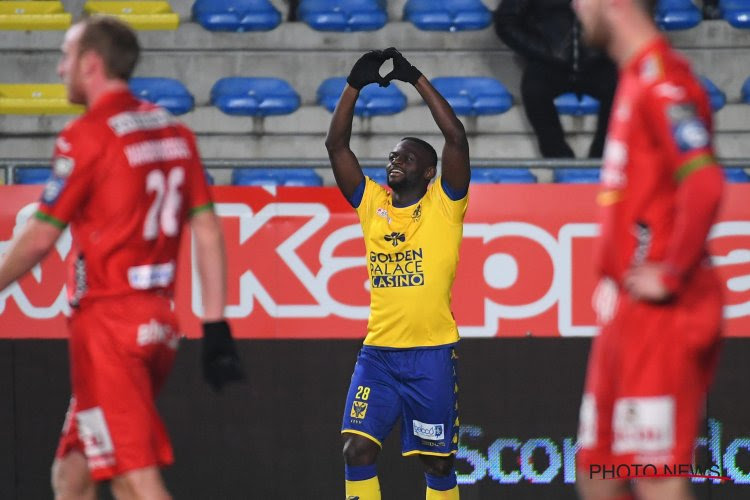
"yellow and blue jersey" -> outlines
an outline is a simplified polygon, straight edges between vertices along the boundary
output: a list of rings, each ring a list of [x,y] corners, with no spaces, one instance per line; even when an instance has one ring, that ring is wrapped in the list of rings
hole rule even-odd
[[[468,202],[468,194],[455,201],[447,192],[439,176],[420,201],[408,207],[394,207],[390,192],[367,177],[359,204],[354,203],[364,234],[371,299],[367,333],[364,344],[368,346],[388,348],[407,348],[441,346],[457,342],[459,338],[457,327],[451,309],[451,290],[457,266],[464,218]]]

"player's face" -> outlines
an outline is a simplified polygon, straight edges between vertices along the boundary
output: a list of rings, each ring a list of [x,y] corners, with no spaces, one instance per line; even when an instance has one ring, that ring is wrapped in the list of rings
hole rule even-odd
[[[593,47],[606,48],[609,42],[609,27],[607,26],[605,12],[605,4],[604,0],[573,0],[573,7],[578,18],[583,28],[583,37],[586,43]]]
[[[61,48],[62,54],[57,69],[58,76],[62,79],[66,87],[69,101],[76,104],[86,104],[86,98],[82,83],[81,69],[79,47],[80,38],[83,32],[83,25],[75,25],[67,31]]]
[[[389,155],[389,161],[386,169],[388,186],[395,190],[408,190],[430,180],[425,178],[425,174],[427,167],[421,148],[409,141],[401,141]]]

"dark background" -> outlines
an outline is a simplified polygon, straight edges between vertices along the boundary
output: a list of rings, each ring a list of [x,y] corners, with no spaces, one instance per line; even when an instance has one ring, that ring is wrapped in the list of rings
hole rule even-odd
[[[176,464],[164,472],[168,486],[176,499],[343,499],[343,466],[339,433],[345,395],[360,341],[324,340],[239,341],[250,381],[215,396],[199,377],[199,341],[186,341],[181,346],[173,372],[159,402],[174,444]],[[500,484],[484,466],[477,470],[464,458],[472,454],[486,461],[491,444],[498,438],[515,438],[522,444],[534,438],[547,438],[562,451],[564,438],[575,438],[578,409],[590,339],[513,339],[463,340],[459,346],[460,413],[463,429],[457,465],[460,481],[474,483],[460,485],[461,499],[575,499],[574,485],[565,483],[562,466],[549,484],[534,484],[524,477],[517,484]],[[70,394],[65,340],[1,340],[0,349],[0,443],[0,499],[50,499],[49,471]],[[750,357],[750,339],[726,340],[717,378],[708,401],[707,415],[721,422],[719,452],[723,463],[727,448],[734,442],[737,467],[734,479],[750,471],[750,381],[746,362]],[[418,459],[401,457],[398,428],[385,443],[378,468],[384,500],[424,499],[424,480]],[[705,483],[695,485],[699,500],[750,498],[750,485]],[[501,454],[502,469],[506,474],[519,470],[518,453],[508,449]],[[548,467],[549,457],[539,449],[533,453],[534,468],[539,474]]]

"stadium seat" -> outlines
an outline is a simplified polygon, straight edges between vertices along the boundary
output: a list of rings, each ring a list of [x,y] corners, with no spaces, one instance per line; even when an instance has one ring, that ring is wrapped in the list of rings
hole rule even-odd
[[[528,168],[513,168],[487,167],[485,168],[473,168],[471,182],[475,184],[504,183],[537,183],[536,177],[530,172]]]
[[[658,0],[655,17],[656,21],[660,28],[667,31],[688,29],[698,25],[701,21],[703,16],[699,8],[690,0]]]
[[[387,176],[386,172],[385,167],[368,167],[362,169],[363,173],[368,177],[379,184],[383,185],[387,185]]]
[[[226,114],[231,115],[264,117],[274,115],[283,115],[292,113],[300,107],[300,97],[290,84],[283,79],[263,77],[228,77],[218,80],[211,89],[211,103],[217,107]]]
[[[35,83],[33,84],[0,84],[0,114],[78,114],[84,111],[84,106],[71,104],[67,98],[67,91],[64,84],[55,84]]]
[[[72,18],[71,14],[64,11],[64,7],[60,1],[0,1],[0,29],[5,30],[66,30],[71,24]]]
[[[192,7],[192,17],[204,28],[211,31],[231,31],[236,32],[259,31],[268,31],[277,27],[281,22],[281,13],[267,0],[197,0]]]
[[[555,168],[553,177],[555,182],[560,183],[566,183],[581,184],[590,183],[597,184],[599,183],[600,175],[599,169],[585,168]]]
[[[97,0],[88,0],[84,6],[84,12],[90,15],[107,15],[116,16],[137,30],[176,30],[179,24],[179,15],[173,11],[167,1],[151,0],[138,1],[116,0],[101,1]]]
[[[711,80],[704,76],[700,77],[701,82],[705,89],[709,97],[711,105],[712,111],[716,112],[723,108],[726,103],[726,96],[723,91],[716,86]]]
[[[355,106],[355,115],[362,117],[367,117],[383,115],[392,115],[403,111],[406,107],[407,101],[406,97],[398,88],[394,82],[386,88],[375,84],[366,85],[361,91]],[[317,102],[332,113],[346,84],[346,77],[333,77],[323,81],[317,91]]]
[[[194,98],[181,82],[177,80],[168,78],[140,77],[130,78],[129,85],[132,92],[140,98],[156,104],[166,109],[175,115],[181,115],[194,109]]]
[[[315,30],[324,31],[339,31],[343,32],[354,31],[372,31],[382,28],[387,21],[385,0],[301,0],[297,9],[297,17]]]
[[[741,97],[743,102],[749,104],[750,104],[750,78],[748,78],[744,83],[741,90]]]
[[[232,185],[241,186],[322,186],[322,180],[314,170],[310,168],[244,168],[240,167],[233,170],[231,180]]]
[[[574,93],[566,93],[557,97],[554,101],[558,111],[561,114],[579,116],[584,115],[597,114],[599,110],[599,101],[589,95],[583,94],[579,96]]]
[[[736,28],[745,29],[750,29],[750,0],[719,0],[719,7],[722,17],[731,25]]]
[[[457,115],[467,116],[491,115],[504,113],[512,107],[513,103],[512,95],[508,91],[499,81],[492,78],[482,77],[438,77],[430,80],[434,86],[452,106]]]
[[[729,168],[725,168],[724,171],[725,177],[727,182],[734,183],[739,183],[750,182],[750,177],[745,169],[737,167],[731,167]]]
[[[42,184],[47,182],[51,175],[51,167],[18,167],[14,169],[14,184]]]
[[[404,7],[404,18],[412,23],[421,30],[436,31],[449,31],[480,30],[490,25],[492,18],[492,14],[480,0],[408,0]]]

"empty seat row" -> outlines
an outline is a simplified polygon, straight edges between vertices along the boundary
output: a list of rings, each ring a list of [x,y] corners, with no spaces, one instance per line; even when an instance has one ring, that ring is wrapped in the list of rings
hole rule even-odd
[[[691,0],[659,0],[657,6],[655,17],[658,25],[665,30],[680,30],[692,28],[701,22],[703,18],[700,8]],[[750,0],[719,0],[718,7],[722,18],[735,28],[744,29],[750,29]]]
[[[217,81],[210,91],[210,102],[226,114],[236,116],[255,116],[260,117],[290,114],[297,110],[301,103],[300,96],[289,83],[280,78],[260,77],[227,77]],[[488,77],[436,77],[430,81],[460,116],[498,115],[508,111],[513,105],[513,96],[500,81]],[[0,84],[0,114],[73,114],[82,112],[83,108],[67,103],[65,87],[61,84]],[[194,109],[195,98],[180,81],[167,78],[137,77],[130,80],[130,87],[135,95],[160,105],[178,116]],[[395,83],[387,87],[368,85],[363,88],[355,108],[355,115],[362,117],[392,115],[403,111],[407,105],[407,98]],[[575,116],[597,114],[600,103],[591,96],[568,93],[556,98],[555,103],[560,113]],[[346,84],[345,77],[332,77],[322,82],[317,91],[316,102],[332,112]],[[720,110],[726,103],[726,95],[705,76],[701,81],[708,92],[714,112]],[[750,103],[750,77],[742,87],[743,101]]]
[[[237,186],[323,186],[323,179],[311,168],[273,168],[237,167],[232,170],[231,184]],[[473,169],[471,183],[476,184],[525,184],[538,182],[536,176],[527,168],[500,168],[487,167]],[[555,183],[578,184],[598,184],[600,172],[598,168],[556,168],[553,172],[553,179]],[[14,184],[41,184],[46,182],[52,173],[50,167],[24,167],[14,169]],[[750,182],[750,175],[742,168],[733,167],[723,169],[728,182]],[[387,184],[385,168],[363,167],[363,173],[375,181],[383,185]],[[213,185],[213,178],[206,172],[207,180]]]

